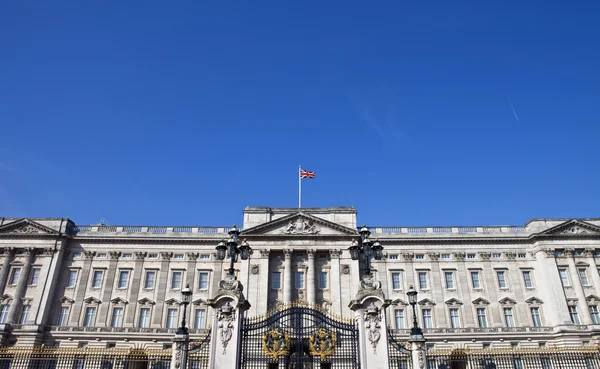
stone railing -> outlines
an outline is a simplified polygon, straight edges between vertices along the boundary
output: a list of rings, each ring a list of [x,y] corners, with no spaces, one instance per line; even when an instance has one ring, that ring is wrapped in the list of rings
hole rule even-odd
[[[151,334],[155,333],[172,334],[176,333],[177,329],[165,328],[149,328],[127,327],[90,327],[68,326],[52,326],[48,327],[48,331],[67,332],[85,332],[108,333],[147,333]],[[189,333],[195,335],[206,335],[209,330],[207,329],[196,329],[188,328]]]
[[[424,334],[457,334],[466,333],[470,334],[477,333],[512,333],[535,332],[553,332],[553,327],[492,327],[488,328],[437,328],[423,329]],[[396,335],[410,335],[410,329],[390,329],[391,334]],[[584,331],[588,326],[583,326]],[[579,326],[578,329],[582,329]]]
[[[510,233],[523,233],[527,232],[526,228],[522,226],[454,226],[450,227],[444,226],[439,226],[435,227],[370,227],[370,231],[375,234],[484,234],[494,234],[501,233],[505,234]],[[361,227],[358,227],[359,232]]]
[[[72,228],[72,234],[85,233],[107,233],[130,234],[136,234],[138,233],[155,235],[160,234],[213,234],[226,234],[231,228],[231,226],[217,226],[213,227],[209,226],[114,226],[92,225],[81,225]]]

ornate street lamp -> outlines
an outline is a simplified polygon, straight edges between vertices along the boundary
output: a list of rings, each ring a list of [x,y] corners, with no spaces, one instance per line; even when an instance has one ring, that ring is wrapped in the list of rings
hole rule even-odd
[[[413,326],[411,329],[411,338],[416,338],[423,339],[423,333],[422,329],[418,326],[418,322],[416,310],[417,298],[418,292],[414,288],[411,284],[407,294],[409,302],[413,309]]]
[[[225,260],[225,258],[230,259],[230,266],[228,272],[229,276],[233,276],[235,271],[234,268],[234,264],[238,259],[238,253],[242,260],[247,260],[252,250],[246,241],[244,239],[238,248],[239,237],[240,231],[234,224],[228,233],[230,237],[226,242],[222,241],[216,246],[217,256],[217,260]]]
[[[371,275],[371,259],[381,260],[383,256],[383,247],[378,240],[371,241],[369,237],[371,233],[369,229],[364,224],[360,231],[361,239],[360,245],[356,240],[353,240],[352,245],[348,249],[351,255],[352,260],[358,260],[362,257],[364,260],[365,266],[364,270],[366,275]]]
[[[187,283],[186,287],[181,290],[183,309],[183,315],[182,319],[181,326],[177,331],[176,333],[179,334],[186,334],[188,333],[188,329],[186,326],[186,312],[187,306],[191,301],[192,292],[188,284]]]

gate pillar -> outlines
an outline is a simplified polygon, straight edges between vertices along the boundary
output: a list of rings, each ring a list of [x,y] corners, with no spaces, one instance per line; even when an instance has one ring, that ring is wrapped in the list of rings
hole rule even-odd
[[[385,308],[390,305],[390,300],[386,300],[381,289],[381,283],[375,280],[373,276],[367,275],[362,278],[360,283],[360,287],[355,300],[352,300],[349,305],[350,309],[355,312],[355,320],[358,326],[359,334],[359,345],[358,349],[360,354],[361,366],[365,368],[374,368],[389,369],[388,335]]]
[[[171,360],[170,369],[187,369],[187,362],[189,346],[189,334],[186,332],[178,331],[173,339],[174,347],[172,351],[172,356]]]
[[[241,331],[244,313],[250,306],[249,302],[244,298],[242,284],[233,276],[227,275],[226,279],[219,281],[219,289],[214,298],[209,300],[208,304],[212,307],[214,312],[212,320],[212,331],[209,368],[214,369],[225,369],[238,368],[240,360],[239,356],[241,340]]]

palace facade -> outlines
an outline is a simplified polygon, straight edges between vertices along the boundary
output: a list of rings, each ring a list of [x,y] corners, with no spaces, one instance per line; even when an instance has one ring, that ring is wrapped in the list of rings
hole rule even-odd
[[[599,344],[600,338],[600,219],[534,219],[521,226],[500,226],[368,227],[384,248],[383,260],[372,260],[372,271],[390,305],[386,309],[386,321],[393,335],[407,338],[413,323],[413,314],[406,293],[411,285],[418,291],[417,322],[424,330],[428,345],[441,349],[459,347],[531,347]],[[28,219],[0,218],[0,315],[1,345],[81,347],[132,347],[163,348],[169,346],[182,317],[181,289],[188,284],[194,293],[186,316],[192,338],[204,335],[213,320],[210,303],[229,267],[229,261],[217,261],[215,246],[228,236],[229,227],[179,226],[137,226],[79,225],[68,219]],[[246,239],[253,251],[249,259],[235,263],[235,273],[251,306],[245,316],[259,316],[280,305],[300,300],[323,308],[344,319],[354,317],[349,305],[357,294],[364,267],[350,258],[348,247],[359,237],[356,210],[351,207],[317,208],[285,208],[247,207],[243,212],[244,221],[240,238]]]

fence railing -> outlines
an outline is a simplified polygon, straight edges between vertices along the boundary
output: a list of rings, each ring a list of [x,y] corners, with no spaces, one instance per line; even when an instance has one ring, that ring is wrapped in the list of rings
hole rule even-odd
[[[464,234],[503,234],[526,233],[527,231],[525,227],[521,226],[447,226],[425,227],[401,227],[397,226],[391,227],[369,227],[370,231],[376,234]]]
[[[76,235],[80,233],[102,233],[131,234],[137,234],[139,233],[157,235],[158,234],[171,234],[175,235],[188,234],[226,234],[232,228],[229,226],[222,227],[222,226],[211,227],[205,226],[113,226],[91,225],[81,225],[72,228],[71,233]]]

